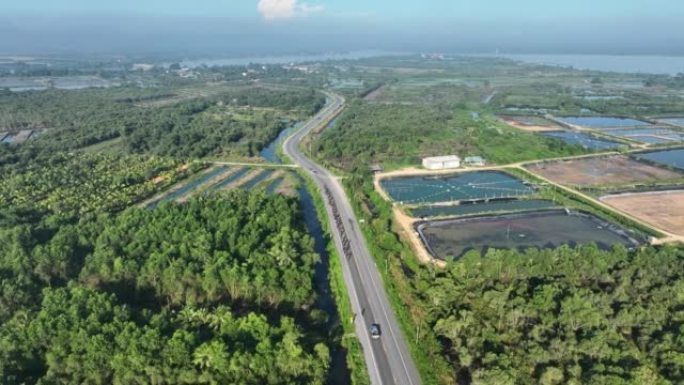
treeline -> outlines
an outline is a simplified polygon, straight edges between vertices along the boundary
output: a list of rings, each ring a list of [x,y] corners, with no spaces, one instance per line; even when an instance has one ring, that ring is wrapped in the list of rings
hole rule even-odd
[[[334,126],[326,130],[321,136],[314,151],[320,160],[340,169],[351,170],[361,167],[366,168],[372,163],[382,163],[388,166],[402,166],[419,164],[422,157],[450,154],[465,155],[482,155],[492,162],[502,163],[579,154],[585,152],[581,147],[568,145],[561,141],[523,132],[490,119],[472,120],[468,111],[457,106],[439,104],[431,105],[392,105],[372,104],[357,102],[348,107]]]
[[[289,198],[235,191],[223,196],[194,199],[184,205],[164,204],[153,210],[131,208],[118,215],[102,213],[81,217],[77,223],[56,226],[22,224],[0,228],[0,377],[3,383],[99,383],[132,384],[162,383],[323,384],[327,374],[329,353],[323,337],[314,331],[325,321],[312,307],[315,297],[312,286],[313,266],[318,257],[300,219],[297,202]]]
[[[135,102],[174,93],[173,89],[147,90],[131,87],[122,87],[113,89],[59,90],[48,90],[40,92],[0,93],[0,128],[25,127],[44,129],[41,135],[19,146],[0,146],[0,165],[13,162],[29,161],[38,154],[73,150],[114,138],[123,137],[126,151],[132,153],[149,153],[183,158],[228,155],[253,156],[277,135],[289,119],[308,116],[325,104],[324,96],[311,90],[274,90],[256,87],[228,89],[223,93],[209,98],[181,101],[169,106],[155,108],[139,106]],[[265,107],[252,109],[246,107]]]
[[[553,250],[530,250],[525,253],[510,251],[492,251],[482,258],[476,253],[470,253],[437,274],[421,295],[429,310],[431,327],[443,343],[444,351],[458,376],[464,383],[481,384],[505,384],[528,383],[551,384],[677,384],[684,382],[684,340],[681,335],[684,318],[684,250],[671,247],[630,252],[619,246],[610,251],[601,251],[593,245],[574,249],[563,247]]]

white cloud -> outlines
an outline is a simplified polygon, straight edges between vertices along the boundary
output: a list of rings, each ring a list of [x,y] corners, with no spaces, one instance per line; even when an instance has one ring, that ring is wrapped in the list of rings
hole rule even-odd
[[[304,16],[323,11],[323,6],[319,5],[312,5],[300,2],[299,0],[259,0],[257,8],[262,17],[267,20],[288,19],[300,16]]]

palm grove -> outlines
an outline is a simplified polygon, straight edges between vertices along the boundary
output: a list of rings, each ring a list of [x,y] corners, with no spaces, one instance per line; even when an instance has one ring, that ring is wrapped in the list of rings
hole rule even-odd
[[[3,94],[6,117],[51,127],[44,135],[21,146],[2,146],[0,196],[0,377],[3,383],[114,383],[118,384],[177,383],[324,383],[330,362],[330,334],[325,328],[325,314],[316,308],[312,270],[319,259],[303,223],[296,199],[238,191],[196,198],[183,205],[169,203],[150,209],[130,207],[204,166],[187,158],[238,151],[247,154],[273,138],[283,126],[276,109],[295,110],[303,116],[318,108],[321,99],[316,93],[255,90],[241,90],[209,100],[180,102],[173,107],[136,106],[128,100],[118,101],[120,90]],[[80,147],[121,135],[126,145],[114,153],[81,153]],[[221,109],[222,102],[264,106],[264,112],[245,110],[241,119],[226,118]],[[223,138],[206,138],[204,121],[218,122],[208,128]],[[258,141],[250,141],[228,133],[241,131]],[[95,120],[84,124],[78,119],[82,114]],[[92,110],[100,103],[101,115],[91,115]],[[198,153],[185,149],[192,145],[204,149]],[[147,123],[148,119],[160,122],[158,127]],[[49,93],[64,93],[62,99]]]

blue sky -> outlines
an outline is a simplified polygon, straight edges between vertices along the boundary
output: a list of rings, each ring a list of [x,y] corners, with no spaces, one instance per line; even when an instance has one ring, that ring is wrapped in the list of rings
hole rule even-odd
[[[684,2],[676,0],[474,0],[269,0],[273,2],[286,3],[316,7],[318,16],[351,19],[364,16],[379,20],[386,20],[407,18],[474,19],[488,20],[499,17],[516,18],[523,20],[533,20],[553,18],[574,18],[609,19],[625,17],[657,17],[670,18],[684,16]],[[112,13],[175,16],[187,15],[194,16],[216,16],[254,19],[260,17],[257,8],[259,0],[118,0],[114,1],[102,0],[3,0],[0,4],[0,14],[8,15],[33,13],[59,15],[98,13]]]
[[[177,49],[237,52],[248,54],[274,51],[381,49],[402,51],[491,52],[497,49],[509,52],[552,53],[646,53],[655,52],[684,54],[684,0],[192,0],[0,0],[0,53],[30,48],[83,51],[90,49],[144,50],[154,48],[160,51]]]

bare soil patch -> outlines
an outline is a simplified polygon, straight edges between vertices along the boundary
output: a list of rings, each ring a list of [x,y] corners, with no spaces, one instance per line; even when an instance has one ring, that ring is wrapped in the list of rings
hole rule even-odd
[[[385,84],[380,86],[371,92],[367,94],[364,98],[365,101],[374,101],[378,100],[382,96],[386,89],[387,89],[388,85]]]
[[[644,183],[676,179],[681,178],[682,174],[669,170],[636,161],[624,156],[606,156],[599,157],[576,159],[565,161],[536,163],[524,166],[530,171],[559,184],[578,186],[598,186],[603,185],[608,186],[627,185],[637,183]]]
[[[562,127],[546,119],[541,118],[537,117],[521,117],[501,116],[500,119],[505,123],[511,126],[524,131],[533,132],[541,132],[558,131],[563,129]]]
[[[642,193],[610,195],[599,198],[605,203],[615,208],[667,232],[684,237],[684,190],[675,190],[673,191],[666,191]]]

